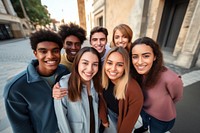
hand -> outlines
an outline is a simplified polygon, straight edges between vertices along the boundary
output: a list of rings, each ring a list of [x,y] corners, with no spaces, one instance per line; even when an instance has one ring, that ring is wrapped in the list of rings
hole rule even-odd
[[[106,128],[110,127],[109,126],[109,123],[107,121],[106,123],[102,123],[102,125]]]
[[[52,93],[52,97],[55,99],[59,100],[67,94],[67,88],[60,88],[60,87],[59,83],[56,83],[53,87]]]

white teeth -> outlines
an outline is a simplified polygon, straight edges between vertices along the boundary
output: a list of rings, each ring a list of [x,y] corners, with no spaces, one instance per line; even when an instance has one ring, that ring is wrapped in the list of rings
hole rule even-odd
[[[56,61],[47,61],[48,64],[52,64],[56,63]]]
[[[77,53],[75,52],[71,52],[71,54],[75,55]]]
[[[92,76],[92,74],[90,73],[85,73],[86,76]]]
[[[110,75],[114,76],[118,73],[113,72],[110,72]]]
[[[137,66],[138,69],[141,70],[145,68],[145,66]]]

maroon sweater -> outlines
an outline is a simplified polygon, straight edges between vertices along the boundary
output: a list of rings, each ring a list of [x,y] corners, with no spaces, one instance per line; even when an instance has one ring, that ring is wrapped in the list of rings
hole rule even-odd
[[[118,107],[119,105],[119,113],[117,127],[117,131],[118,133],[122,133],[126,132],[127,133],[131,133],[138,119],[141,109],[143,105],[143,96],[142,91],[135,79],[131,78],[130,77],[127,87],[125,97],[125,99],[120,99],[119,102]],[[104,99],[103,100],[103,95],[100,95],[99,110],[99,114],[100,118],[104,123],[108,121],[107,116],[107,112],[106,103]]]

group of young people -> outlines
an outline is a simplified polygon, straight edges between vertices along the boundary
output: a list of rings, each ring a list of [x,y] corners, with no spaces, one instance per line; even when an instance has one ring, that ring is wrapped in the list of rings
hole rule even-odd
[[[132,36],[133,32],[129,26],[125,24],[121,24],[115,27],[113,31],[113,38],[110,47],[107,41],[108,32],[106,28],[99,26],[95,27],[91,30],[89,40],[91,47],[81,47],[85,39],[86,41],[86,31],[78,25],[72,23],[61,25],[58,34],[51,31],[41,30],[31,34],[30,39],[31,46],[36,59],[31,62],[25,71],[19,74],[6,85],[4,91],[5,105],[8,117],[14,132],[25,133],[25,132],[50,133],[96,133],[100,132],[109,133],[120,133],[124,132],[129,133],[133,132],[137,133],[141,133],[148,130],[152,133],[163,133],[169,130],[173,127],[176,116],[176,110],[175,103],[181,99],[183,92],[183,85],[180,76],[175,73],[164,66],[163,58],[161,50],[158,44],[152,39],[148,37],[142,37],[137,39],[132,43]],[[137,129],[133,129],[138,119],[139,115],[142,116],[143,126]],[[63,47],[65,50],[64,54],[59,54]]]

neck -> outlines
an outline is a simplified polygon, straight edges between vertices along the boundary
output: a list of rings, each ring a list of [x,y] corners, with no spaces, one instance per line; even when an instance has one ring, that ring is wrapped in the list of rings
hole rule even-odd
[[[101,54],[100,52],[100,57],[103,57],[105,53],[106,49],[105,48]]]

